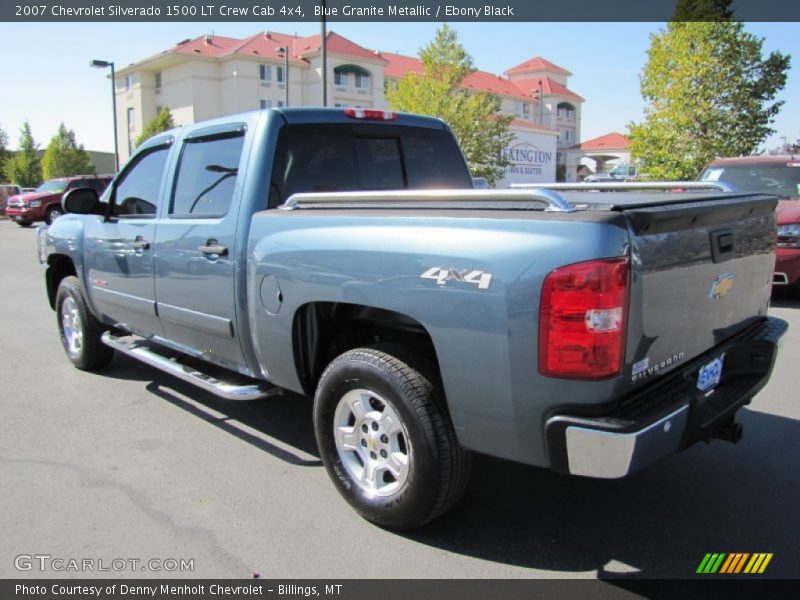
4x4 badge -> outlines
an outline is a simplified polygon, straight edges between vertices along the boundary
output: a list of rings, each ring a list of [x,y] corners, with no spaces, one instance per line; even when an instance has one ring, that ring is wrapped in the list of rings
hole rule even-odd
[[[493,274],[484,271],[468,269],[460,269],[436,267],[432,267],[419,276],[420,278],[435,280],[439,286],[445,286],[448,281],[452,281],[475,284],[479,289],[484,290],[489,288]]]

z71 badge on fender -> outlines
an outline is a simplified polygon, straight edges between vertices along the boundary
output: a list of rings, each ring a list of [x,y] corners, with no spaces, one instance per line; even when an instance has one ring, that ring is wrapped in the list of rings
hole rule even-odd
[[[475,284],[480,289],[484,290],[489,288],[493,274],[481,270],[459,269],[436,267],[432,267],[419,276],[423,279],[431,279],[436,281],[438,286],[445,286],[448,281],[452,281]]]

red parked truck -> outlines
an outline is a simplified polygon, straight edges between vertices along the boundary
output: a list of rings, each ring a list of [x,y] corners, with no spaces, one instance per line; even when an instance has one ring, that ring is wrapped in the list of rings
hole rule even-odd
[[[37,221],[43,221],[49,225],[58,217],[62,215],[61,201],[63,194],[72,189],[88,187],[96,190],[100,196],[114,176],[110,175],[80,175],[76,176],[50,179],[38,187],[34,192],[17,194],[8,198],[6,208],[6,214],[9,219],[16,221],[19,226],[26,227]]]
[[[700,181],[723,181],[732,185],[739,191],[773,194],[781,198],[777,210],[777,250],[773,286],[787,288],[792,296],[800,299],[800,155],[775,155],[771,156],[755,156],[719,159],[712,162],[699,177]]]

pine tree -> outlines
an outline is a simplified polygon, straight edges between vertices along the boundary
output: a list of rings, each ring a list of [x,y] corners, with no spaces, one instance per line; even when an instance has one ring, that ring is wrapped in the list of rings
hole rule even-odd
[[[42,170],[45,179],[93,173],[95,169],[90,157],[82,145],[77,144],[74,131],[68,129],[62,122],[56,134],[51,140],[42,159]]]
[[[4,166],[5,175],[8,180],[23,187],[36,187],[42,180],[42,168],[37,153],[38,144],[34,141],[28,121],[25,121],[20,133],[19,148],[13,155],[6,159]]]
[[[156,134],[166,131],[175,127],[171,112],[167,106],[163,106],[158,114],[152,119],[146,123],[142,132],[136,139],[135,144],[137,147]]]

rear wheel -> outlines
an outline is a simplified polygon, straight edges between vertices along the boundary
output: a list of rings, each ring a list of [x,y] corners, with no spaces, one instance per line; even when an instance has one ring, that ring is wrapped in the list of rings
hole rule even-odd
[[[17,221],[18,226],[25,228],[30,227],[32,223],[31,221]]]
[[[361,516],[379,525],[397,529],[418,527],[442,514],[454,505],[463,493],[469,476],[470,456],[458,443],[438,386],[410,363],[398,358],[406,352],[394,352],[394,347],[360,348],[344,353],[333,361],[322,375],[315,398],[314,409],[315,432],[322,459],[331,478],[341,494]]]
[[[113,350],[101,342],[101,336],[105,329],[89,310],[85,302],[80,281],[74,276],[67,276],[61,282],[56,293],[56,309],[59,332],[64,349],[71,362],[78,368],[84,370],[95,370],[106,366],[110,361],[113,355]]]

